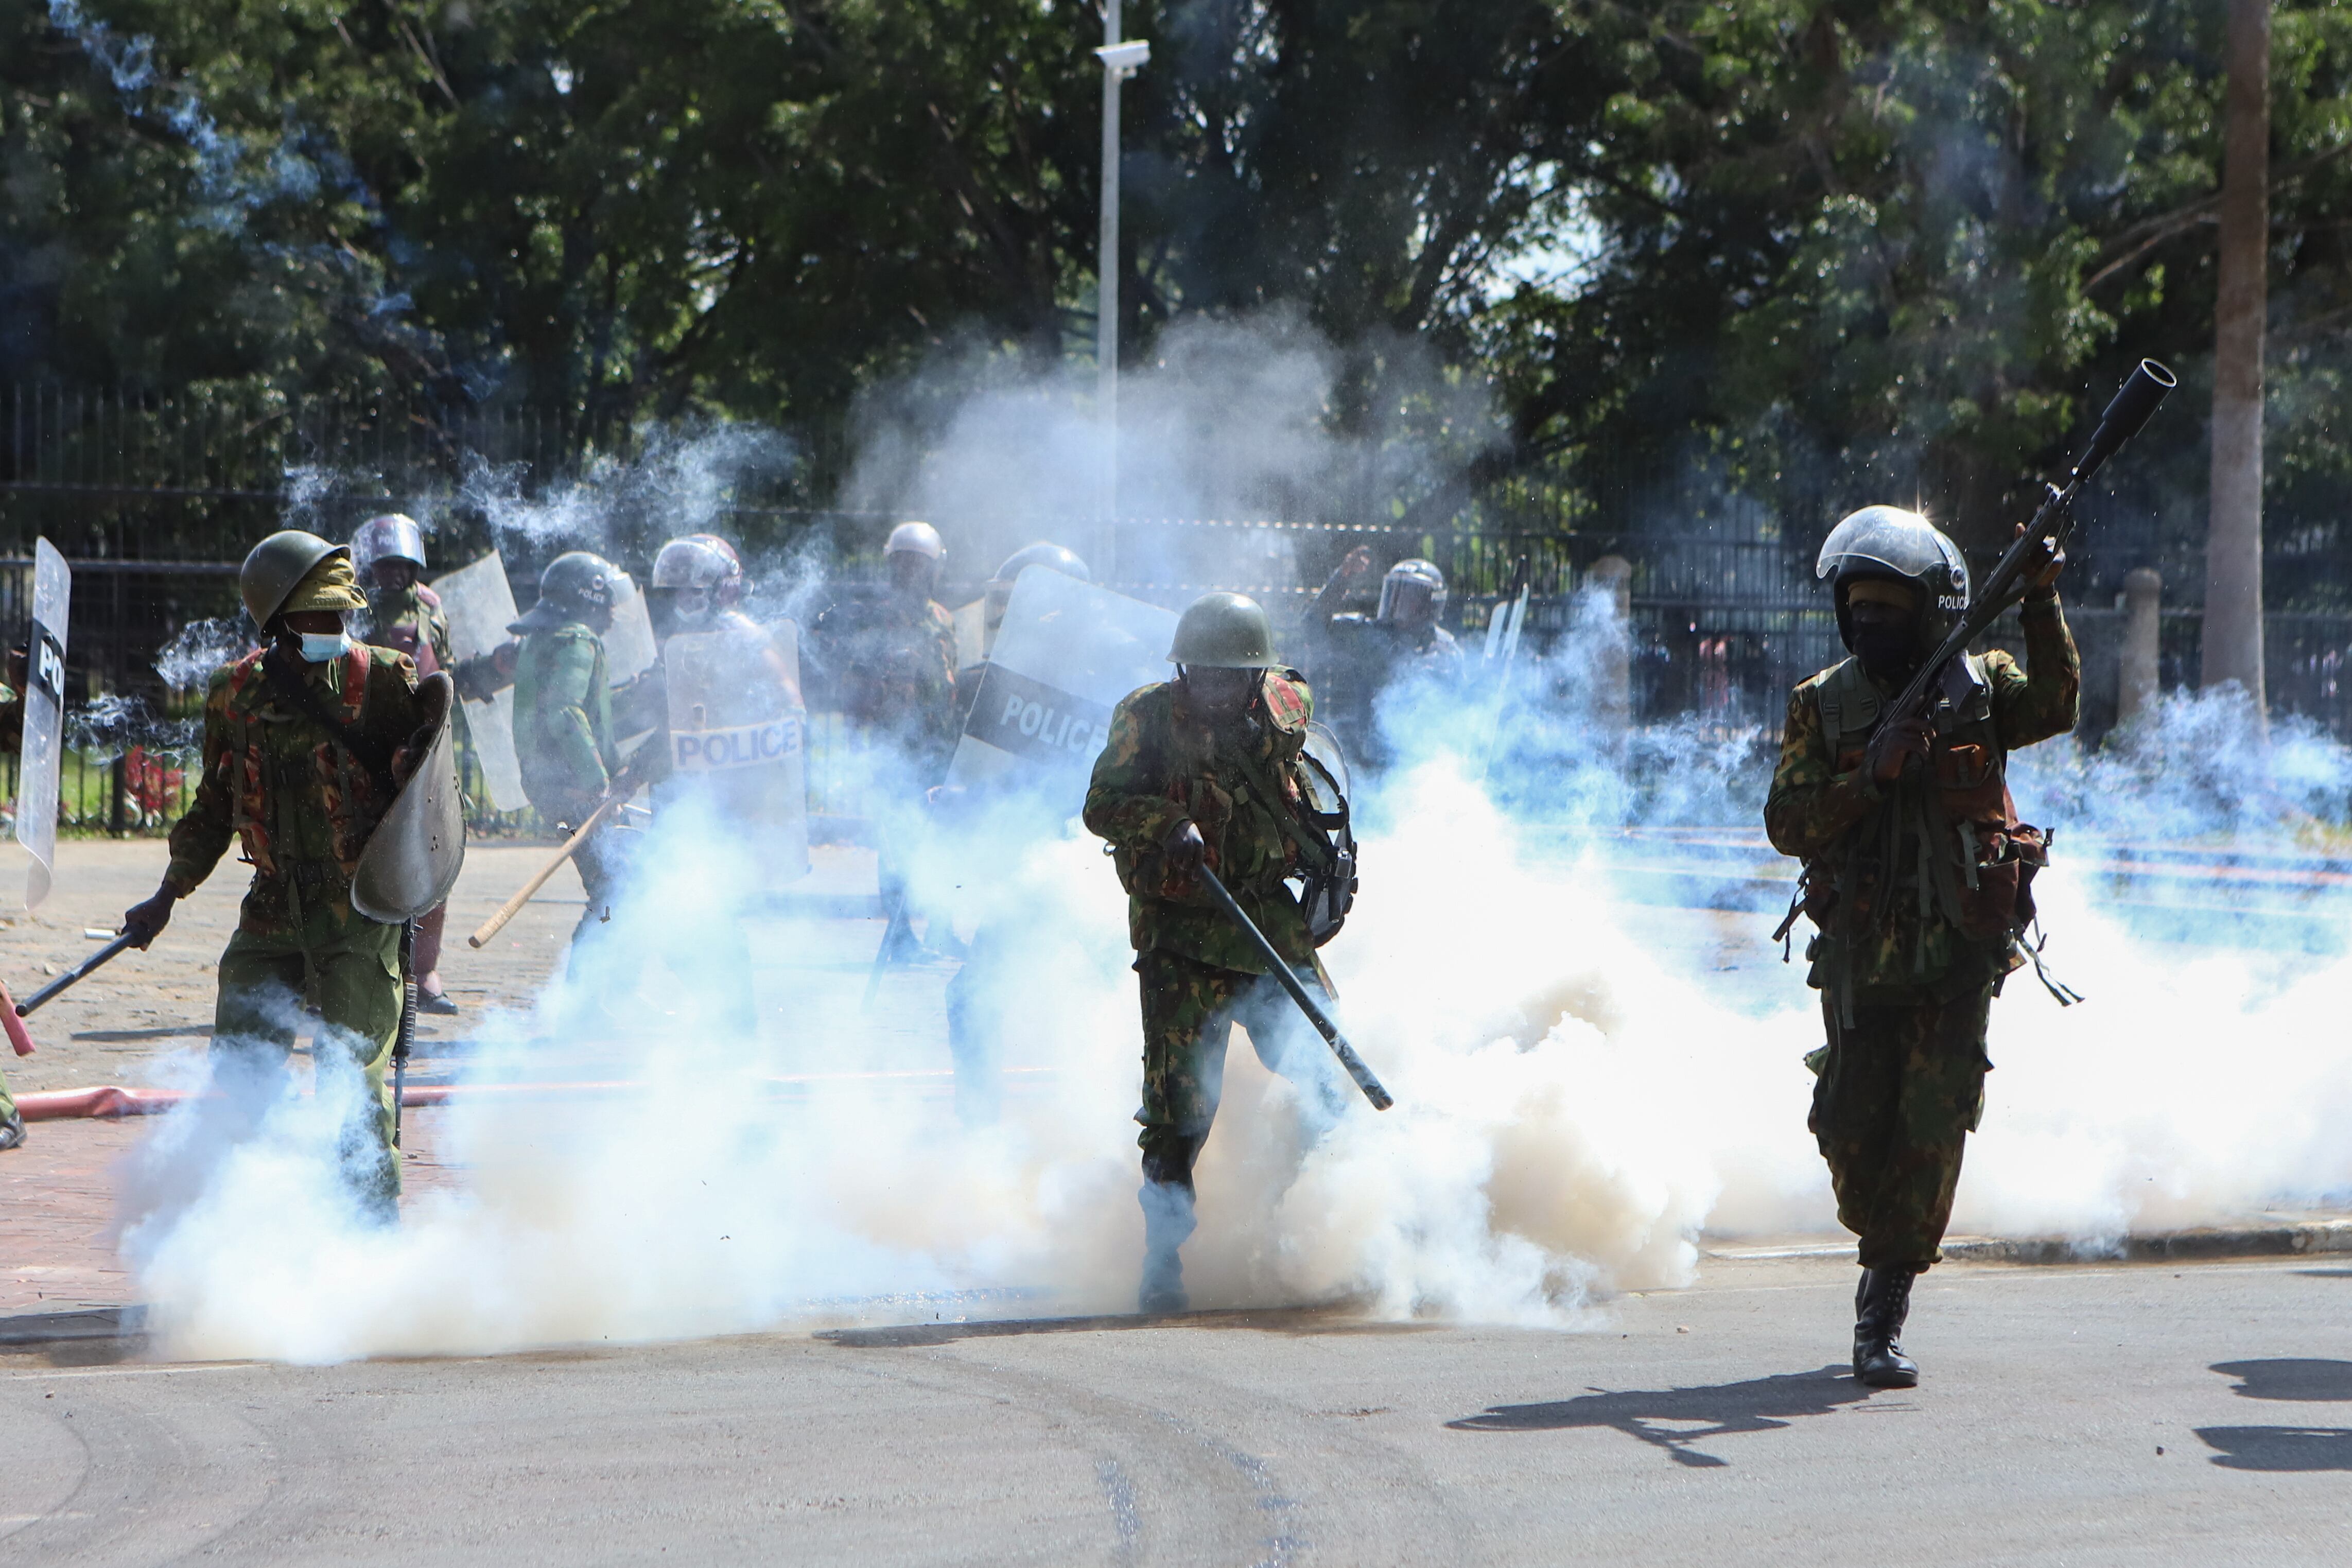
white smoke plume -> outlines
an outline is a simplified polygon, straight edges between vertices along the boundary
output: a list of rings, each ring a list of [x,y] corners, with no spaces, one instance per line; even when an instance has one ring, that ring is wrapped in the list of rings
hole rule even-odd
[[[397,1231],[368,1229],[337,1198],[332,1103],[293,1097],[241,1143],[194,1135],[196,1110],[165,1120],[125,1211],[125,1245],[169,1353],[311,1360],[698,1335],[806,1322],[1121,1310],[1133,1303],[1141,1238],[1134,1126],[1139,1040],[1122,893],[1069,798],[1052,805],[1043,837],[998,834],[988,856],[935,862],[920,900],[1017,930],[1022,1001],[1007,1043],[1016,1089],[999,1125],[971,1130],[900,1073],[948,1065],[917,971],[872,1015],[861,1006],[870,948],[840,925],[749,916],[711,889],[735,874],[730,838],[677,816],[657,822],[645,874],[578,984],[552,984],[532,1015],[489,1021],[490,1048],[467,1074],[483,1091],[443,1113],[442,1158],[464,1173],[458,1190],[414,1197]],[[1385,1114],[1357,1104],[1330,1126],[1235,1037],[1222,1113],[1199,1168],[1201,1229],[1185,1249],[1188,1285],[1202,1307],[1349,1299],[1382,1316],[1571,1323],[1614,1291],[1687,1282],[1704,1234],[1835,1233],[1826,1176],[1804,1126],[1820,1015],[1798,967],[1730,976],[1622,899],[1604,852],[1625,824],[1703,822],[1752,829],[1769,752],[1670,724],[1620,737],[1571,699],[1619,628],[1597,598],[1496,740],[1495,714],[1460,702],[1396,704],[1393,732],[1416,742],[1365,810],[1365,893],[1327,952],[1351,1037],[1398,1100]],[[2105,1243],[2119,1236],[2352,1194],[2352,1063],[2339,1044],[2352,957],[2292,958],[2134,936],[2061,841],[2060,864],[2039,884],[2055,965],[2092,1000],[2063,1011],[2023,976],[1994,1007],[1990,1110],[1970,1152],[1956,1229]],[[2018,784],[2024,814],[2071,829],[2190,828],[2192,805],[2155,765],[2135,806],[2113,783],[2072,792],[2053,782],[2123,765],[2053,744]],[[2144,757],[2191,743],[2202,709],[2176,701],[2136,743]],[[723,1018],[745,975],[728,952],[740,940],[768,1024],[748,1037]],[[2342,754],[2305,738],[2285,773],[2339,778]],[[617,1080],[634,1091],[499,1095],[497,1084]],[[2273,782],[2204,791],[2223,801],[2277,795]],[[2308,814],[2333,798],[2298,784],[2287,793]],[[2227,823],[2242,838],[2273,829],[2240,815]],[[1208,392],[1163,386],[1171,407]]]

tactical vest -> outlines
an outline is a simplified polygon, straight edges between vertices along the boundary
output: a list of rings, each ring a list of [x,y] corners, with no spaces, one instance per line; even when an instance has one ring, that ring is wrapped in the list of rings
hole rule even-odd
[[[283,710],[283,701],[270,690],[263,663],[268,648],[247,655],[227,670],[225,709],[229,731],[230,817],[247,859],[262,877],[287,874],[278,857],[276,816],[297,780],[283,776],[257,727],[313,721]],[[330,732],[305,757],[325,797],[335,858],[346,879],[355,870],[360,854],[391,801],[368,767]],[[355,642],[342,658],[341,691],[329,700],[331,710],[352,729],[362,728],[373,658],[369,645]]]
[[[1166,780],[1166,794],[1197,826],[1213,856],[1212,863],[1230,886],[1267,893],[1291,875],[1313,881],[1339,873],[1339,854],[1318,814],[1312,813],[1299,773],[1309,710],[1295,672],[1268,670],[1253,716],[1272,735],[1271,756],[1262,759],[1203,744],[1205,733],[1193,725],[1171,726],[1165,735],[1156,727],[1145,736],[1147,772]],[[1157,847],[1139,850],[1114,847],[1110,852],[1123,889],[1131,894],[1185,902],[1205,901],[1192,878],[1170,873]],[[1336,918],[1316,931],[1318,945],[1338,929]],[[1352,854],[1344,873],[1353,882]]]
[[[1852,936],[1874,923],[1890,924],[1907,906],[1924,925],[1938,919],[1974,941],[2005,946],[2033,920],[2031,877],[2046,860],[2043,833],[2018,821],[2005,777],[2005,755],[1994,724],[1991,685],[1979,657],[1956,661],[1943,683],[1927,780],[1908,777],[1885,789],[1883,801],[1806,867],[1807,911],[1824,932]],[[1863,765],[1867,742],[1885,703],[1855,658],[1850,658],[1824,677],[1814,696],[1834,773],[1850,773]]]

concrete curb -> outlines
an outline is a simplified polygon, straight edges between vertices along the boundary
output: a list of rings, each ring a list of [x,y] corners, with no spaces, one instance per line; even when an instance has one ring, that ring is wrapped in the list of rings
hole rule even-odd
[[[1945,1261],[2041,1265],[2186,1261],[2352,1254],[2352,1220],[2327,1220],[2192,1229],[2106,1239],[1952,1237],[1942,1244]],[[1734,1246],[1702,1247],[1705,1257],[1734,1262],[1818,1258],[1853,1260],[1856,1249],[1851,1242],[1744,1247]]]

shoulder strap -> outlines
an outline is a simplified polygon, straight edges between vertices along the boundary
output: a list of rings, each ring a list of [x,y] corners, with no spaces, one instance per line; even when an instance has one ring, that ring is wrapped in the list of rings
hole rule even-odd
[[[1814,700],[1822,721],[1823,738],[1833,758],[1841,749],[1841,742],[1848,732],[1867,731],[1874,722],[1883,705],[1882,698],[1863,674],[1859,660],[1851,657],[1827,672],[1817,688]]]
[[[327,730],[338,743],[362,764],[389,798],[393,792],[391,747],[348,721],[320,699],[278,647],[271,647],[261,664],[273,691]],[[367,674],[367,662],[362,658],[352,677],[362,689]]]

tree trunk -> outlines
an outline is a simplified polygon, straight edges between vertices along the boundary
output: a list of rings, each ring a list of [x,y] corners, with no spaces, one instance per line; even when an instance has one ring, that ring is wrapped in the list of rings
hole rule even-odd
[[[2266,316],[2269,0],[2228,0],[2225,156],[2221,212],[2207,584],[2202,645],[2201,683],[2208,688],[2235,680],[2250,694],[2259,724],[2264,702],[2262,542],[2263,342]]]

